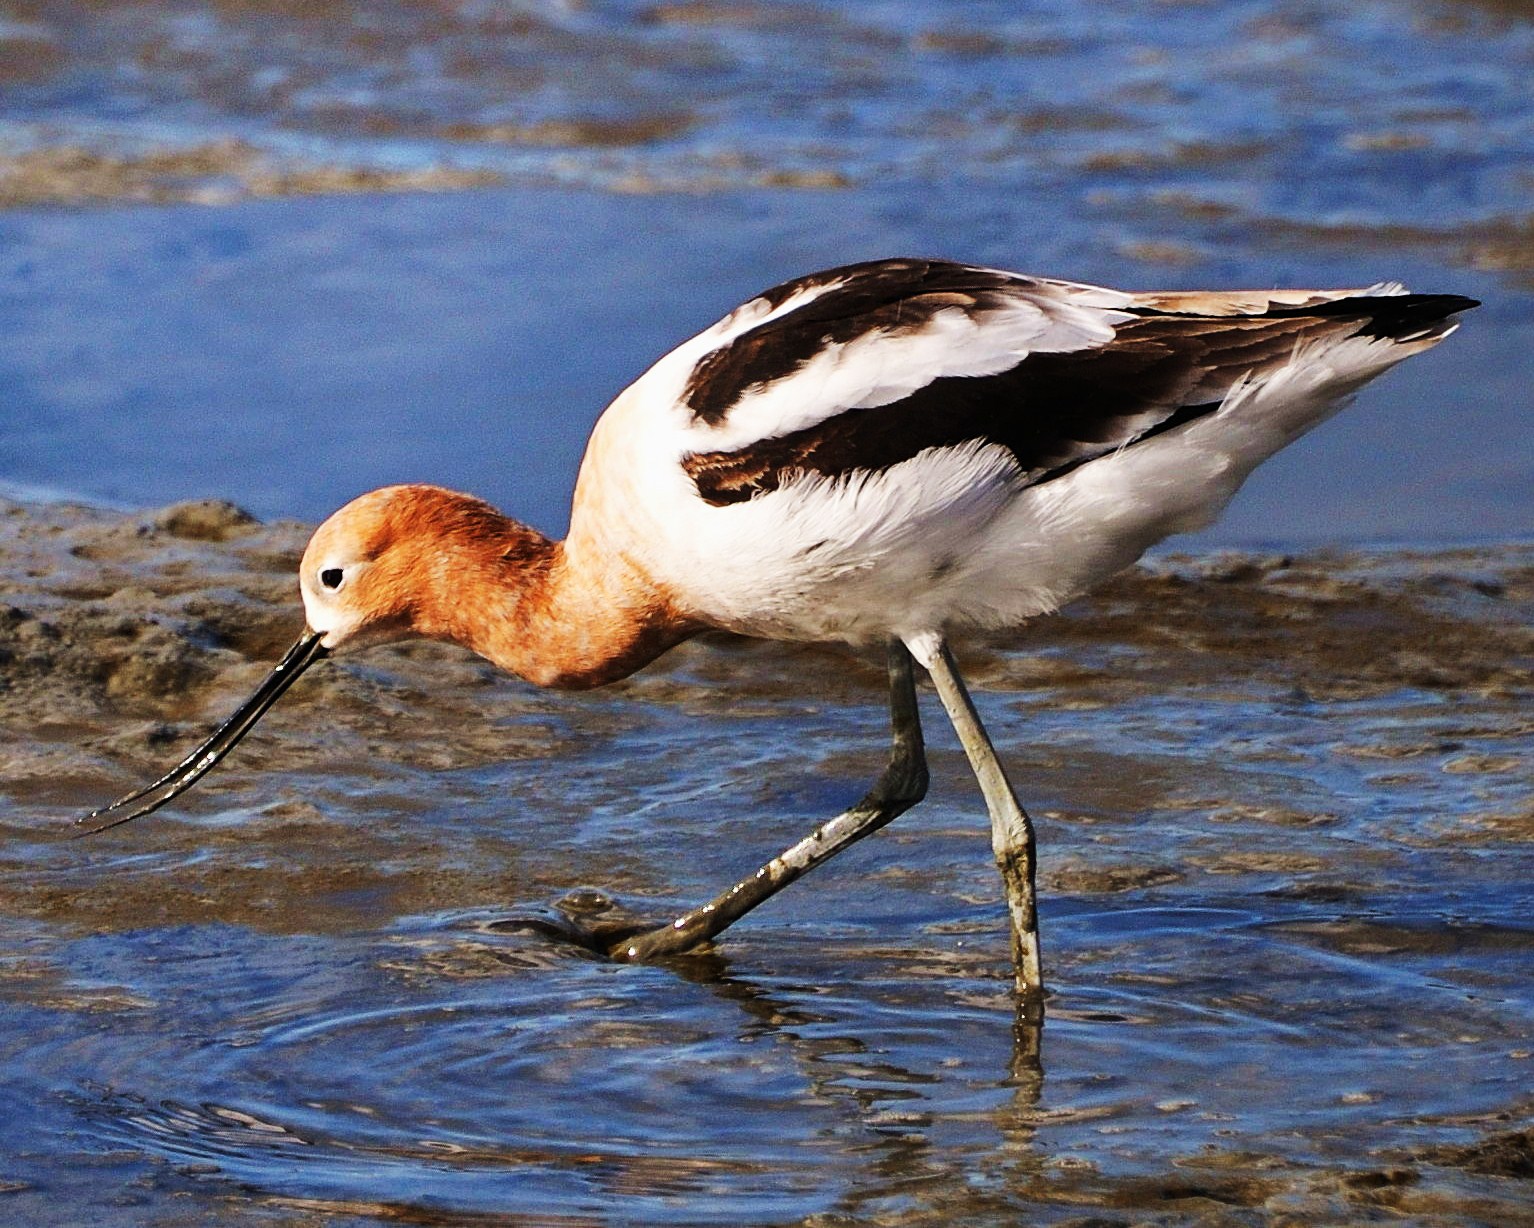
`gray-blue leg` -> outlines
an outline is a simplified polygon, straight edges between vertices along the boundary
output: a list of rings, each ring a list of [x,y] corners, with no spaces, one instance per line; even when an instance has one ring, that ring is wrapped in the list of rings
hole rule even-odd
[[[931,634],[913,637],[908,643],[916,657],[927,668],[982,789],[991,819],[993,851],[1004,885],[1011,922],[1012,949],[1018,990],[1036,996],[1043,988],[1035,888],[1036,840],[1031,820],[1019,802],[973,704],[944,639]]]
[[[761,867],[752,877],[739,882],[708,903],[676,918],[669,924],[617,941],[608,951],[615,958],[636,961],[683,952],[723,931],[740,917],[847,846],[881,828],[922,799],[927,788],[928,777],[910,653],[900,640],[891,640],[888,652],[892,745],[890,762],[871,790],[857,805],[832,819]]]

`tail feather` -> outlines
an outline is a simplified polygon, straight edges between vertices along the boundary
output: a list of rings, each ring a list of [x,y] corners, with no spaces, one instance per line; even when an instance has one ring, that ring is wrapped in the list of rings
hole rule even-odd
[[[1267,319],[1327,318],[1359,321],[1355,335],[1408,342],[1429,335],[1443,335],[1449,330],[1436,328],[1457,313],[1479,306],[1479,300],[1455,294],[1413,294],[1399,283],[1390,282],[1352,291],[1216,292],[1164,293],[1138,296],[1129,311],[1142,317],[1181,317]]]
[[[1357,318],[1360,326],[1353,335],[1407,341],[1427,334],[1454,314],[1480,306],[1479,300],[1455,294],[1423,294],[1401,293],[1384,295],[1358,295],[1303,307],[1276,308],[1264,314],[1270,317],[1314,317]]]

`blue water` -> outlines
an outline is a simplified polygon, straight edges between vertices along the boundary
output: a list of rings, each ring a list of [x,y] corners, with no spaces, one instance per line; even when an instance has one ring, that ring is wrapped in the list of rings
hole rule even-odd
[[[0,148],[72,143],[119,153],[190,146],[232,134],[282,156],[344,166],[493,168],[505,186],[448,193],[22,209],[0,214],[0,479],[141,507],[199,495],[230,498],[261,515],[317,519],[363,488],[421,479],[476,491],[546,529],[559,530],[583,440],[602,405],[660,354],[761,287],[817,267],[894,253],[935,254],[1129,286],[1363,285],[1385,277],[1486,299],[1459,337],[1366,394],[1354,411],[1269,465],[1208,540],[1454,540],[1527,536],[1534,527],[1534,448],[1529,427],[1534,326],[1527,176],[1534,163],[1534,27],[1510,15],[1469,5],[1359,4],[1343,10],[1261,4],[960,6],[936,21],[928,6],[640,5],[530,5],[499,25],[477,9],[450,19],[406,3],[294,22],[258,9],[146,4],[121,13],[43,7],[66,70],[13,87],[0,111]],[[547,124],[652,124],[650,140],[546,128]]]

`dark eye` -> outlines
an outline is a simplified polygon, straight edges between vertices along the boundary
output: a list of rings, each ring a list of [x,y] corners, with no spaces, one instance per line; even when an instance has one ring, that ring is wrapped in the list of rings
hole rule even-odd
[[[343,579],[343,571],[339,568],[324,569],[320,574],[321,583],[328,589],[338,589]]]

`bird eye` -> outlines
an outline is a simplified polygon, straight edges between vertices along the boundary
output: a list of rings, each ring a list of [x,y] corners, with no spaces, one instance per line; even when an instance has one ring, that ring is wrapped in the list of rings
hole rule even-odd
[[[324,569],[320,574],[321,583],[328,589],[336,589],[340,587],[343,577],[343,571],[339,568]]]

